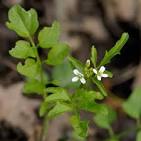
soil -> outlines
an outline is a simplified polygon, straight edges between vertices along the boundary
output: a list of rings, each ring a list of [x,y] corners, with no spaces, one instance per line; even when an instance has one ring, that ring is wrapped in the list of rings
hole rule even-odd
[[[0,121],[0,141],[28,141],[28,138],[25,132],[21,129],[17,127],[13,126],[9,123],[7,121],[3,120],[4,121]]]

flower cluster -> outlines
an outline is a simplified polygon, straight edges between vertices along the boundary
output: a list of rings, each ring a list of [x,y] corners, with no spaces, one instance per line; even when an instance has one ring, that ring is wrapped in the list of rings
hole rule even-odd
[[[78,71],[80,70],[74,69],[73,72],[75,76],[72,78],[72,82],[76,82],[79,81],[83,84],[87,83],[86,82],[86,79],[84,78],[84,74],[80,72]],[[108,77],[108,74],[105,73],[105,67],[103,66],[101,66],[99,70],[95,69],[96,68],[93,68],[93,72],[96,76],[99,81],[101,81],[102,77],[104,78]]]

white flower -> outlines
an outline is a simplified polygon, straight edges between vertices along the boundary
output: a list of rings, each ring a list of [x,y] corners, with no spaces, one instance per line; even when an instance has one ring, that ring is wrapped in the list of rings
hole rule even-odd
[[[81,83],[84,84],[86,83],[86,81],[83,74],[78,71],[77,69],[74,69],[73,72],[76,76],[75,75],[72,79],[72,82],[76,82],[80,80]]]
[[[108,77],[108,74],[104,73],[105,69],[104,65],[103,67],[102,65],[98,71],[95,69],[93,69],[93,71],[97,76],[97,78],[100,82],[101,80],[101,78],[104,77],[104,78]]]

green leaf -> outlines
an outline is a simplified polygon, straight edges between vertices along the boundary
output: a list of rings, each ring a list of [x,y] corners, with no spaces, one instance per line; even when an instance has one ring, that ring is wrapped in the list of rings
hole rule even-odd
[[[45,89],[45,85],[38,80],[34,79],[28,79],[26,83],[25,83],[23,88],[23,92],[27,94],[35,93],[39,94],[43,94]]]
[[[136,141],[141,141],[141,129],[139,132],[138,130],[136,137]]]
[[[128,115],[134,118],[139,119],[141,116],[141,87],[137,87],[137,89],[136,87],[130,96],[127,100],[127,102],[126,100],[123,104],[123,108]]]
[[[79,89],[75,92],[77,93],[74,93],[72,97],[72,101],[76,108],[80,110],[83,110],[91,112],[100,112],[104,113],[108,111],[105,111],[105,107],[101,104],[98,104],[94,101],[97,99],[101,100],[102,98],[103,100],[103,96],[98,92],[94,91],[89,91],[85,89]]]
[[[97,61],[97,51],[95,47],[93,46],[92,45],[91,54],[91,60],[94,66],[95,67],[96,67]]]
[[[57,103],[54,108],[49,111],[48,116],[49,118],[53,118],[57,116],[66,112],[71,112],[72,111],[72,107],[71,107],[68,105],[63,103],[57,102]]]
[[[71,78],[72,80],[73,74],[73,70],[71,65],[69,61],[68,63],[68,60],[65,60],[63,63],[54,67],[52,73],[53,81],[52,83],[59,86],[64,87],[70,88],[74,87],[72,88],[76,87],[75,88],[79,86],[78,83],[72,83]]]
[[[69,56],[68,59],[74,67],[81,71],[82,72],[83,72],[84,66],[80,61],[71,56]]]
[[[105,105],[105,108],[107,108],[107,114],[105,114],[98,112],[97,113],[94,118],[95,123],[100,127],[102,128],[106,128],[106,129],[110,128],[111,124],[116,120],[116,112],[110,107]]]
[[[48,102],[55,102],[60,100],[61,101],[70,101],[70,99],[66,90],[60,87],[53,87],[51,88],[52,87],[48,88],[47,87],[46,92],[50,93],[54,93],[50,95],[45,98],[45,101]]]
[[[37,78],[40,72],[40,68],[39,64],[33,59],[29,58],[25,60],[25,64],[23,65],[20,63],[18,63],[17,67],[17,71],[21,74],[27,77],[35,79]]]
[[[108,51],[106,51],[105,55],[101,62],[100,61],[100,65],[98,66],[103,66],[109,63],[110,63],[111,59],[116,55],[121,53],[120,52],[123,47],[127,41],[129,37],[128,33],[123,33],[120,39],[115,45],[115,46]]]
[[[92,78],[92,82],[93,80],[94,84],[96,84],[96,85],[100,91],[103,96],[107,96],[107,93],[103,85],[103,83],[95,78]]]
[[[42,117],[47,113],[48,109],[48,103],[44,101],[43,101],[40,106],[39,113],[40,117]]]
[[[33,36],[37,29],[39,25],[38,21],[38,17],[36,11],[33,9],[28,10],[30,11],[25,11],[20,5],[16,5],[14,6],[9,10],[8,14],[9,22],[6,23],[6,25],[7,25],[9,29],[14,30],[19,36],[29,38],[32,36]]]
[[[67,44],[61,43],[56,44],[50,51],[49,51],[47,60],[46,61],[47,64],[52,65],[57,65],[62,63],[69,53],[69,48]]]
[[[36,51],[35,53],[36,50],[32,47],[31,47],[29,42],[22,40],[18,41],[17,40],[15,48],[12,48],[9,52],[10,55],[16,58],[23,59],[25,59],[29,57],[36,57]]]
[[[60,24],[58,22],[54,22],[51,27],[44,27],[40,32],[38,38],[40,47],[44,48],[48,48],[52,47],[58,43],[60,34]]]
[[[72,116],[70,120],[72,125],[74,129],[75,134],[83,138],[86,138],[88,134],[88,121],[81,121],[79,117],[77,116]]]

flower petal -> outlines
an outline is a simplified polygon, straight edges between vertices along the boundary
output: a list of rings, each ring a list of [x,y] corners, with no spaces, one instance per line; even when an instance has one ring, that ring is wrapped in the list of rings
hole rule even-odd
[[[80,78],[76,76],[72,78],[72,82],[77,82],[79,79]]]
[[[80,72],[76,69],[74,69],[73,72],[75,75],[79,75]]]
[[[93,69],[93,71],[96,75],[97,74],[97,70],[95,69]]]
[[[101,76],[105,78],[108,77],[108,74],[102,74]]]
[[[99,70],[100,73],[103,73],[105,71],[105,67],[103,66],[101,66]]]
[[[101,80],[101,76],[97,75],[97,78],[100,82]]]
[[[83,76],[81,79],[80,77],[80,82],[83,84],[87,83],[86,82],[85,78]]]
[[[75,70],[74,68],[73,73],[78,76],[82,77],[85,76],[81,73],[76,69]]]

